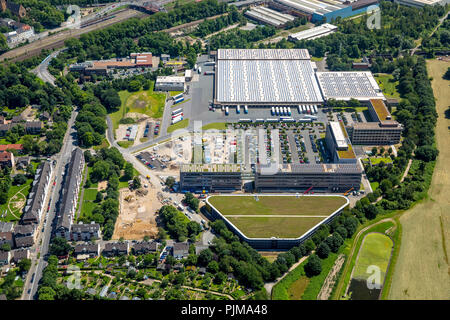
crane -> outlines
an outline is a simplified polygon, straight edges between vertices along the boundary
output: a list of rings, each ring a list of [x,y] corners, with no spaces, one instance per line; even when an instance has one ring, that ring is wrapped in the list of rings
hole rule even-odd
[[[350,192],[355,188],[353,187],[351,188],[344,193],[344,196],[347,196],[349,192]]]
[[[305,194],[307,194],[313,187],[312,185],[311,187],[307,189],[304,193]]]

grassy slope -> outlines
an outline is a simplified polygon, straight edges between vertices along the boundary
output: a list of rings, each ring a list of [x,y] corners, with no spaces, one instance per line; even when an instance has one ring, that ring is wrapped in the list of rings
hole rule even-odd
[[[448,101],[450,101],[449,81],[441,79],[444,72],[450,67],[450,63],[437,60],[428,60],[427,65],[429,76],[433,78],[432,85],[434,94],[437,98],[436,107],[439,116],[436,129],[437,146],[440,152],[437,161],[427,199],[423,201],[404,213],[400,220],[402,227],[402,243],[392,279],[392,287],[389,294],[389,299],[448,299],[450,290],[448,279],[449,264],[448,259],[448,249],[450,245],[449,224],[450,220],[450,204],[448,196],[450,192],[450,175],[448,169],[448,164],[450,157],[450,150],[447,146],[449,134],[450,119],[445,118],[445,113],[448,108]]]
[[[255,201],[254,196],[233,197],[231,202],[230,197],[224,196],[214,196],[209,198],[209,202],[225,215],[235,214],[244,215],[329,215],[346,202],[342,197],[325,197],[303,196],[298,198],[294,196],[259,196],[259,201]]]
[[[167,130],[167,133],[170,133],[180,129],[186,128],[189,124],[189,119],[184,119],[179,122],[175,124],[169,126]]]
[[[375,78],[381,89],[386,97],[391,98],[400,99],[400,96],[396,88],[399,83],[398,81],[394,81],[393,76],[389,74],[376,74]]]

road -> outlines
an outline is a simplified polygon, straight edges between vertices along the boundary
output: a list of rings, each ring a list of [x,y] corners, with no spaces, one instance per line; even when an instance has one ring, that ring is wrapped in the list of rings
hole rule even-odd
[[[52,53],[48,56],[34,69],[31,72],[38,76],[41,79],[45,82],[49,82],[50,84],[54,85],[55,77],[49,73],[48,68],[50,61],[58,55],[61,51],[65,50],[66,49],[61,49]]]
[[[76,132],[74,122],[78,112],[74,110],[68,123],[68,129],[63,141],[63,146],[58,154],[52,157],[52,159],[57,161],[52,173],[51,182],[50,198],[45,200],[50,202],[49,204],[50,210],[45,213],[49,216],[44,219],[44,212],[38,230],[39,233],[44,224],[44,231],[39,234],[35,243],[35,249],[31,256],[32,264],[24,284],[24,290],[22,296],[22,300],[30,300],[37,299],[37,291],[39,282],[42,276],[42,270],[47,266],[46,257],[48,252],[56,210],[56,204],[59,200],[59,196],[62,190],[63,175],[65,170],[66,165],[70,159],[71,153],[76,146]],[[30,281],[34,273],[34,282]],[[38,257],[38,253],[40,253],[39,259]]]

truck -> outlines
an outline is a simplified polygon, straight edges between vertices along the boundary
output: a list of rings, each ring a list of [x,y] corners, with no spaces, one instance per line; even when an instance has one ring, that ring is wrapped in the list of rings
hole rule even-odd
[[[198,74],[201,74],[201,67],[199,67],[198,70]]]
[[[206,71],[205,70],[204,75],[213,75],[216,73],[213,71]]]
[[[244,105],[244,113],[247,114],[248,114],[248,106],[246,105]]]
[[[175,119],[177,117],[182,116],[185,114],[182,112],[180,113],[179,113],[175,115],[172,116],[172,119]]]
[[[181,108],[179,108],[173,111],[172,112],[172,116],[175,115],[180,114],[178,113],[182,113],[183,109]]]
[[[272,117],[274,114],[275,116],[275,107],[272,107],[271,112]]]
[[[183,101],[184,101],[184,97],[180,97],[182,98],[179,98],[175,100],[174,99],[174,104],[177,104]]]
[[[228,117],[229,113],[229,108],[228,105],[225,109],[225,115],[227,115]]]
[[[176,100],[182,97],[183,97],[183,93],[179,93],[181,94],[178,94],[174,96],[173,95],[173,100]]]
[[[237,105],[236,108],[236,113],[239,114],[240,114],[240,105]]]
[[[275,113],[278,117],[279,113],[279,107],[276,107],[275,109]]]
[[[204,66],[214,66],[215,64],[215,62],[213,61],[208,61],[204,63]]]
[[[171,124],[174,124],[179,122],[183,120],[183,116],[181,115],[178,116],[172,119]]]
[[[287,107],[287,111],[289,117],[290,116],[292,115],[290,107]]]

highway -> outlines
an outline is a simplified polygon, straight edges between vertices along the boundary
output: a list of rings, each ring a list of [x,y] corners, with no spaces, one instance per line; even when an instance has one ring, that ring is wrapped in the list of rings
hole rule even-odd
[[[39,232],[33,251],[31,255],[32,265],[27,275],[24,285],[24,290],[22,296],[22,300],[30,300],[37,299],[37,291],[39,282],[42,276],[42,272],[47,264],[46,260],[46,256],[48,252],[56,210],[56,205],[59,199],[62,188],[63,177],[66,165],[70,159],[71,153],[77,144],[74,122],[78,112],[74,110],[68,123],[68,129],[64,138],[61,150],[58,154],[52,157],[52,160],[56,160],[56,166],[54,166],[51,179],[51,189],[49,193],[50,197],[45,200],[44,210],[37,232]],[[49,201],[49,211],[45,210]],[[35,274],[33,282],[30,281]],[[44,232],[41,232],[42,227],[44,227]],[[40,254],[38,259],[38,252]]]

